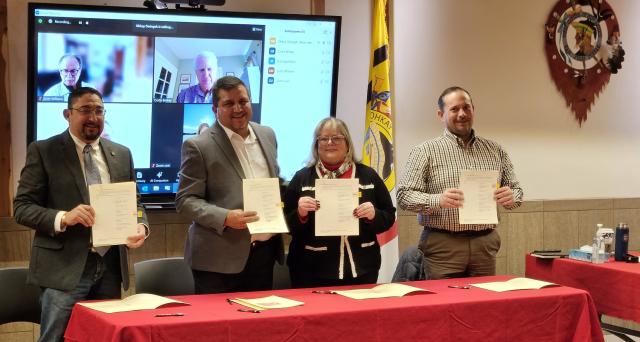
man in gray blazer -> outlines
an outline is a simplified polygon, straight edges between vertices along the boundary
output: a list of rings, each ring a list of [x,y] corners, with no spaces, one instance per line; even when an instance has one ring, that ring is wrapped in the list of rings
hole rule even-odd
[[[121,282],[126,291],[128,286],[127,248],[138,248],[144,243],[147,224],[143,207],[138,204],[138,234],[129,237],[127,245],[93,248],[91,242],[91,227],[95,221],[95,211],[89,204],[88,184],[135,181],[131,152],[125,147],[100,137],[104,126],[105,111],[100,93],[96,89],[86,87],[73,90],[68,99],[68,108],[64,110],[64,116],[70,125],[67,131],[48,139],[31,143],[28,147],[25,165],[21,173],[17,194],[14,200],[14,213],[17,222],[35,230],[29,270],[28,282],[39,285],[42,289],[41,341],[61,341],[74,304],[80,300],[121,298]]]
[[[276,138],[272,129],[252,122],[252,106],[246,87],[240,79],[232,76],[226,76],[217,80],[213,88],[213,107],[217,120],[215,124],[201,134],[183,143],[181,169],[179,175],[179,187],[176,198],[177,211],[194,219],[188,233],[185,250],[185,260],[191,266],[195,282],[196,293],[214,293],[271,289],[274,261],[283,259],[283,245],[281,235],[266,234],[250,235],[246,223],[260,220],[255,211],[243,211],[242,180],[246,178],[267,178],[278,177],[279,173],[276,157]]]

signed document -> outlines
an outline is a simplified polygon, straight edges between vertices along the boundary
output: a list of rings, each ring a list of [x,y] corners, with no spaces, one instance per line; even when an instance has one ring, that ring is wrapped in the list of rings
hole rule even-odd
[[[376,298],[397,297],[401,297],[411,293],[432,293],[431,291],[399,283],[389,283],[385,284],[381,284],[369,289],[340,290],[330,292],[354,299],[369,299]]]
[[[136,184],[133,182],[121,182],[123,183],[95,184],[89,186],[90,203],[95,211],[95,222],[92,228],[92,239],[94,247],[105,246],[118,245],[127,243],[127,237],[138,234],[137,225],[137,203]]]
[[[302,305],[305,303],[298,301],[273,295],[272,296],[258,298],[248,299],[238,298],[232,299],[229,301],[257,310],[278,309],[283,308],[287,308]]]
[[[459,224],[498,224],[497,205],[493,197],[497,182],[498,176],[498,171],[462,170],[460,176],[459,189],[463,191],[464,197],[463,207],[459,209]]]
[[[353,214],[353,210],[358,207],[358,194],[359,188],[358,179],[350,178],[352,179],[317,179],[315,182],[315,197],[320,203],[320,207],[315,214],[315,232],[316,236],[350,236],[359,234],[359,221]]]
[[[287,233],[288,231],[282,208],[279,186],[279,182],[277,178],[256,178],[252,179],[243,179],[243,199],[245,211],[256,211],[259,217],[259,221],[247,223],[248,228],[251,234],[268,233]]]
[[[108,313],[125,312],[129,311],[146,310],[169,306],[172,305],[190,305],[187,303],[152,294],[140,293],[128,297],[121,300],[113,300],[94,302],[87,302],[89,303],[79,302],[78,304],[101,312]]]
[[[469,284],[472,286],[477,287],[496,292],[501,292],[517,290],[540,289],[544,287],[557,285],[553,283],[527,278],[521,277],[519,278],[514,278],[507,281],[499,282],[491,282],[485,283]]]

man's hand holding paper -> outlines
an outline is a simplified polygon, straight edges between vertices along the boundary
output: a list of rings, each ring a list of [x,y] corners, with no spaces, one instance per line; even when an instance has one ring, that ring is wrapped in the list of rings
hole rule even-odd
[[[441,194],[440,199],[440,206],[443,208],[458,208],[462,207],[464,199],[464,195],[461,189],[454,188],[448,188]]]
[[[282,203],[280,195],[279,182],[278,178],[253,178],[251,179],[243,179],[243,198],[245,213],[250,211],[256,213],[258,219],[254,221],[248,221],[247,226],[251,234],[274,233],[287,233],[288,230],[282,209]]]
[[[494,193],[494,198],[498,204],[502,205],[504,207],[510,207],[514,205],[515,205],[515,200],[513,192],[511,188],[507,186],[505,186],[497,189]]]
[[[80,224],[86,227],[90,227],[94,224],[95,218],[95,212],[93,208],[89,205],[84,204],[80,204],[71,210],[62,215],[61,222],[61,227],[65,227]]]
[[[247,229],[247,224],[249,223],[258,221],[259,219],[258,215],[256,211],[246,211],[239,209],[234,210],[229,210],[225,219],[224,224],[227,228],[228,227],[235,229]]]
[[[129,249],[133,249],[138,248],[142,246],[146,238],[146,234],[145,234],[147,227],[142,224],[138,224],[137,226],[137,230],[138,234],[127,237],[127,241],[126,245]]]

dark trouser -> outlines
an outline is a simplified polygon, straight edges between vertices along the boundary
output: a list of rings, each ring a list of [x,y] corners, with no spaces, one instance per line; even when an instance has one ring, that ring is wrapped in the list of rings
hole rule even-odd
[[[496,259],[501,243],[499,235],[494,229],[480,232],[472,232],[450,233],[433,229],[425,228],[419,246],[424,255],[424,269],[429,279],[453,278],[495,275]]]
[[[204,271],[192,269],[195,285],[195,294],[201,294],[235,292],[270,290],[273,284],[273,268],[277,255],[279,238],[273,237],[267,241],[257,241],[253,243],[250,252],[247,262],[244,268],[240,273],[230,274]]]
[[[102,258],[96,253],[89,253],[83,273],[77,286],[73,289],[66,291],[49,288],[42,288],[42,293],[40,299],[42,308],[41,319],[41,333],[39,341],[62,341],[65,330],[71,314],[72,309],[76,302],[84,300],[99,299],[115,299],[121,297],[121,276],[119,268],[119,255],[117,247],[112,247]]]
[[[317,287],[349,285],[372,284],[376,284],[378,276],[378,271],[369,272],[365,274],[359,274],[357,278],[353,278],[350,267],[344,267],[344,279],[339,279],[323,278],[315,276],[312,272],[304,269],[300,270],[290,268],[290,274],[293,288],[302,288]]]

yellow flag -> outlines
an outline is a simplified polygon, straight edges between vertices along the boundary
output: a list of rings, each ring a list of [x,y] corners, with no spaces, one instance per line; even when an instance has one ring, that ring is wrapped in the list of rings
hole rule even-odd
[[[395,204],[395,169],[394,164],[392,108],[391,103],[390,70],[389,42],[386,18],[386,12],[387,0],[375,0],[374,7],[374,14],[372,26],[372,39],[370,55],[370,67],[368,87],[365,126],[365,134],[363,148],[363,163],[373,168],[384,181]],[[383,233],[377,235],[377,240],[381,247],[381,266],[379,272],[378,283],[385,283],[390,282],[399,258],[398,247],[398,236],[397,225],[395,222],[392,227]]]
[[[370,65],[365,126],[365,133],[363,149],[363,163],[375,169],[384,181],[386,186],[389,191],[395,188],[395,175],[393,141],[393,126],[391,114],[391,102],[389,40],[386,19],[386,10],[387,0],[375,0],[370,58]]]

